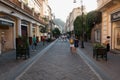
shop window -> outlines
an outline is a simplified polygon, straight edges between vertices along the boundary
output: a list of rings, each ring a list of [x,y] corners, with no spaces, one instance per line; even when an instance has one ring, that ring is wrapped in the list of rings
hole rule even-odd
[[[96,42],[100,42],[100,30],[96,30],[95,33],[95,40]]]
[[[120,51],[120,28],[116,28],[115,31],[115,49],[119,49]]]

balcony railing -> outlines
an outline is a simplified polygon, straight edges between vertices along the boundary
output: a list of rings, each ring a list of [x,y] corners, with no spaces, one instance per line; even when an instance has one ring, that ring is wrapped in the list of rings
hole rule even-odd
[[[38,19],[39,19],[39,15],[36,13],[34,13],[34,17]]]
[[[21,2],[20,2],[17,0],[8,0],[11,2],[16,5],[16,6],[21,7]]]
[[[35,10],[28,7],[28,6],[17,0],[5,0],[6,3],[7,1],[10,5],[11,2],[11,5],[16,5],[14,6],[18,7],[31,16],[35,18],[35,20],[36,20],[42,23],[43,24],[47,24],[40,16],[40,15],[33,11]]]
[[[29,14],[32,15],[33,14],[33,10],[28,7],[28,6],[24,4],[24,6],[23,10]]]

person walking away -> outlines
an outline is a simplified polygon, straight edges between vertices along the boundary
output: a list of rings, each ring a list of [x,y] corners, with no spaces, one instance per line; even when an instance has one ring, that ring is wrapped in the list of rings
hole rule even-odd
[[[42,37],[43,47],[45,44],[45,36]]]
[[[69,39],[70,47],[70,51],[73,52],[74,46],[74,39],[72,38]]]
[[[35,35],[34,35],[32,40],[33,44],[33,51],[36,51],[37,44]]]
[[[110,52],[110,42],[109,44],[110,40],[110,36],[107,36],[107,39],[105,43],[106,43],[106,48],[107,52],[111,53]]]
[[[75,51],[76,53],[76,47],[77,49],[79,45],[79,41],[77,35],[74,40],[74,45],[75,49],[74,47]]]

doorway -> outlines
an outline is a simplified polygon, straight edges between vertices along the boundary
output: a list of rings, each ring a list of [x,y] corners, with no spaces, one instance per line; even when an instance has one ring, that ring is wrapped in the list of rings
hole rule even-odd
[[[22,36],[27,36],[25,37],[29,36],[27,34],[27,26],[22,26],[24,25],[21,26],[22,32]]]
[[[8,28],[1,28],[6,26],[0,26],[0,50],[1,54],[3,52],[5,52],[14,48],[14,38],[13,33],[14,35],[13,27],[9,27],[8,25]]]
[[[120,28],[115,28],[115,49],[120,50]]]

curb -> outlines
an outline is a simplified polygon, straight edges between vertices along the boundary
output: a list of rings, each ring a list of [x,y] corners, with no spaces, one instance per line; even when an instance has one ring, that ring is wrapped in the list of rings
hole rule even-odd
[[[84,53],[85,52],[82,52],[78,47],[78,54],[88,66],[95,74],[99,79],[99,80],[103,80],[102,77],[98,74],[99,73],[95,71],[95,70],[86,59]],[[87,57],[87,56],[86,55],[86,57]]]

